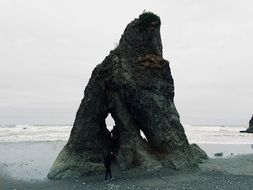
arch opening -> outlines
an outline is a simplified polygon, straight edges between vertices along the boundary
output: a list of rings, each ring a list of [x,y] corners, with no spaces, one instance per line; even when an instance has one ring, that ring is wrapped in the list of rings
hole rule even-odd
[[[109,113],[106,118],[105,120],[106,128],[111,132],[113,128],[114,125],[115,127],[115,122],[113,118],[110,113]]]
[[[148,142],[148,141],[143,131],[140,129],[140,134],[143,139],[147,142]]]

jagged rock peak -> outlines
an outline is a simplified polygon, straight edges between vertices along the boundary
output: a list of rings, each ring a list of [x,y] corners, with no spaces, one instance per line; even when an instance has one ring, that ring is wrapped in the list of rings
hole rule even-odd
[[[160,29],[161,23],[160,18],[156,15],[150,12],[147,12],[140,15],[139,18],[135,19],[130,23],[127,26],[120,40],[119,45],[116,49],[116,51],[120,51],[122,53],[132,54],[132,57],[141,56],[148,54],[152,54],[162,56],[162,45],[160,33]]]

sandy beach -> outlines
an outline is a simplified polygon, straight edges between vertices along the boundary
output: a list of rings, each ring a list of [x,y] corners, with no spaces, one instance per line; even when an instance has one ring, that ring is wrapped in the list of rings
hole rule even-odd
[[[43,189],[56,190],[60,189],[64,190],[75,189],[155,189],[169,189],[173,190],[182,189],[196,190],[209,189],[235,189],[248,190],[252,189],[253,183],[253,154],[238,155],[219,158],[212,158],[200,164],[199,168],[191,171],[176,171],[168,169],[163,169],[153,172],[149,172],[138,169],[131,170],[122,172],[118,170],[116,166],[113,166],[112,169],[114,180],[105,183],[103,174],[95,176],[86,177],[75,180],[48,180],[46,176],[52,164],[59,152],[66,142],[64,141],[55,141],[51,142],[24,142],[0,143],[0,190],[26,190]]]

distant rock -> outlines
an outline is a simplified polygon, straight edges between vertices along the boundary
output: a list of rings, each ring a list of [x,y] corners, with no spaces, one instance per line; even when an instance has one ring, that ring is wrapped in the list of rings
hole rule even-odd
[[[175,169],[188,168],[197,166],[198,160],[195,155],[196,151],[189,144],[183,127],[180,122],[179,115],[174,104],[174,83],[170,69],[169,62],[162,57],[162,45],[160,33],[160,19],[157,15],[148,12],[141,15],[128,24],[120,40],[119,44],[94,70],[84,93],[84,97],[77,112],[73,128],[68,142],[58,156],[47,177],[56,179],[67,178],[71,178],[96,174],[104,172],[102,160],[105,153],[111,151],[112,141],[110,134],[106,127],[105,120],[110,112],[119,130],[119,140],[115,147],[115,154],[116,164],[123,170],[138,167],[148,170],[155,170],[162,167],[169,167]],[[140,134],[140,129],[145,135],[147,140],[143,139]],[[199,149],[197,154],[202,156],[203,153]]]
[[[253,133],[253,114],[249,122],[249,127],[245,130],[247,131],[239,131],[242,133]]]
[[[249,122],[249,127],[246,131],[249,133],[253,133],[253,114]]]

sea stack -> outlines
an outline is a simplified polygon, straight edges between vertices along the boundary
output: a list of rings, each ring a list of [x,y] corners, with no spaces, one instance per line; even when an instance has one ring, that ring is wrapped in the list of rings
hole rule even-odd
[[[249,122],[249,127],[244,131],[239,131],[242,133],[253,133],[253,114]]]
[[[125,170],[138,167],[148,170],[155,170],[163,167],[167,167],[175,169],[182,169],[196,167],[199,160],[189,144],[183,127],[180,122],[179,115],[174,104],[174,84],[170,69],[169,62],[163,58],[162,45],[160,33],[161,20],[158,16],[149,12],[145,12],[128,24],[120,40],[119,44],[94,70],[84,92],[84,96],[78,109],[70,137],[67,143],[56,159],[47,177],[53,179],[72,178],[96,174],[104,172],[103,161],[103,156],[114,147],[115,162],[121,170]],[[117,143],[113,145],[110,133],[106,126],[105,119],[110,113],[117,127],[119,137]],[[146,141],[140,134],[140,129],[146,135]]]
[[[247,130],[245,131],[249,133],[253,133],[253,114],[249,122],[249,126]]]

